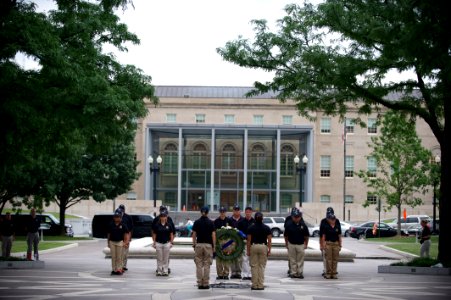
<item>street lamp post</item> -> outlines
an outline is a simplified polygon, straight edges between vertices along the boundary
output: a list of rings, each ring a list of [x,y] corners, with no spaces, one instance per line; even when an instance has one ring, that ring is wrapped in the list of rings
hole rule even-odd
[[[303,183],[302,173],[306,174],[305,173],[308,161],[308,159],[306,155],[304,154],[302,158],[302,164],[300,163],[301,161],[298,155],[295,156],[294,161],[296,168],[297,173],[299,173],[299,189],[300,205],[302,208],[303,198],[303,186],[302,181]]]
[[[154,164],[154,160],[152,156],[150,156],[148,157],[148,161],[150,172],[153,176],[153,193],[154,207],[156,207],[157,195],[156,182],[157,184],[157,175],[160,170],[160,167],[162,162],[162,158],[159,154],[156,160],[156,164]]]
[[[436,193],[438,183],[438,179],[437,173],[435,175],[434,173],[433,190],[433,227],[432,232],[435,233],[436,231],[436,207],[437,203],[436,198],[437,198]],[[434,158],[434,161],[438,167],[441,161],[441,157],[438,155],[437,154]]]

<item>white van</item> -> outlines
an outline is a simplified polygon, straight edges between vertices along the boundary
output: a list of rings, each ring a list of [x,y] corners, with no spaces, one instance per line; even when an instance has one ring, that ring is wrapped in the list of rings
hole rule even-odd
[[[412,226],[416,226],[420,225],[422,220],[427,220],[428,222],[432,222],[432,219],[427,215],[408,215],[406,219],[402,218],[401,217],[400,223],[401,221],[401,230],[407,230]],[[389,225],[394,228],[397,229],[397,222],[393,222],[388,224]]]

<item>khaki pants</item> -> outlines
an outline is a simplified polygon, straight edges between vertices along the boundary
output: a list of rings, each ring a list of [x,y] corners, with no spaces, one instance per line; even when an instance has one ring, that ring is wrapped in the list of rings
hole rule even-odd
[[[205,286],[209,285],[210,270],[210,266],[212,263],[212,256],[213,252],[212,249],[212,245],[207,243],[197,243],[195,247],[195,256],[194,260],[196,265],[196,274],[197,282],[198,286]]]
[[[109,241],[109,246],[111,254],[112,264],[112,270],[115,271],[122,270],[123,264],[122,259],[124,246],[123,248],[123,241]]]
[[[242,257],[242,256],[230,264],[231,270],[231,274],[234,275],[238,275],[242,276],[241,275]]]
[[[431,241],[430,240],[426,240],[421,244],[420,251],[420,257],[428,257],[430,256],[429,252],[430,252]]]
[[[169,259],[170,247],[171,243],[164,243],[166,244],[160,243],[156,243],[157,266],[157,273],[168,274]]]
[[[251,246],[250,253],[250,264],[252,276],[252,288],[264,288],[264,274],[267,261],[268,250],[267,245],[261,244],[255,244]]]
[[[2,256],[5,257],[10,257],[12,245],[13,237],[12,235],[10,236],[2,236]]]
[[[217,276],[224,276],[228,277],[229,275],[229,263],[226,262],[218,258],[216,258],[216,266]]]
[[[327,269],[327,261],[326,259],[325,250],[320,251],[322,252],[323,266],[323,272],[325,276]]]
[[[39,233],[37,232],[35,233],[28,233],[27,236],[26,240],[27,242],[27,256],[30,256],[31,258],[32,249],[33,247],[34,255],[35,259],[38,260],[39,258],[38,248],[39,240]]]
[[[327,263],[326,276],[330,278],[331,277],[333,277],[337,275],[337,265],[339,256],[340,248],[338,240],[337,242],[326,242],[326,246],[325,253]]]
[[[126,268],[127,266],[128,255],[129,253],[129,248],[123,247],[122,255],[122,259],[123,267]]]
[[[304,244],[299,245],[288,243],[288,255],[290,266],[291,275],[301,275],[303,274],[304,264],[304,257],[305,255]]]

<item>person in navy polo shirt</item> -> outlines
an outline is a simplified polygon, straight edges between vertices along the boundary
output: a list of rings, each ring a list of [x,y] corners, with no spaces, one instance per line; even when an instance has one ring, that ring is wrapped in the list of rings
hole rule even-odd
[[[111,252],[112,266],[112,275],[122,275],[123,271],[122,269],[123,265],[122,259],[123,257],[123,247],[129,247],[129,240],[128,242],[129,231],[126,225],[121,221],[122,215],[119,211],[116,211],[113,217],[113,221],[109,224],[107,232],[108,232],[108,246]]]
[[[39,235],[38,231],[40,227],[41,220],[39,216],[36,215],[36,209],[32,208],[30,212],[30,216],[27,221],[26,225],[27,239],[26,237],[27,243],[27,260],[32,260],[32,248],[33,246],[34,256],[35,260],[39,260],[39,254],[38,250],[39,240]]]
[[[168,270],[169,260],[169,253],[173,243],[174,235],[172,231],[172,228],[168,221],[168,212],[165,210],[160,213],[159,223],[155,224],[154,229],[152,233],[153,241],[153,246],[156,250],[157,258],[157,276],[168,276],[169,274]]]

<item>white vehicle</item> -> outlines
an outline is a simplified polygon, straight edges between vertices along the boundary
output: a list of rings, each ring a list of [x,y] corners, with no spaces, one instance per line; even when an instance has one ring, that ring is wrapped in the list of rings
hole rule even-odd
[[[263,219],[263,223],[267,225],[271,230],[272,236],[275,237],[279,237],[284,232],[284,228],[285,218],[283,217],[264,217]]]
[[[432,219],[427,215],[410,215],[405,218],[407,219],[401,218],[400,222],[401,224],[401,230],[406,231],[407,233],[407,231],[410,227],[420,225],[422,220],[427,220],[428,222],[432,222]],[[396,229],[397,229],[397,224],[396,220],[388,224],[390,226]]]
[[[350,236],[350,228],[352,225],[346,222],[340,221],[341,228],[342,234],[345,238],[346,237]],[[319,237],[319,225],[314,227],[313,227],[310,232],[310,227],[309,230],[309,231],[311,234],[312,237]]]

